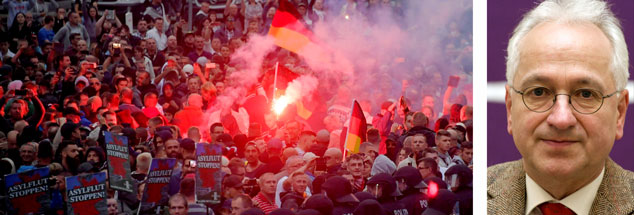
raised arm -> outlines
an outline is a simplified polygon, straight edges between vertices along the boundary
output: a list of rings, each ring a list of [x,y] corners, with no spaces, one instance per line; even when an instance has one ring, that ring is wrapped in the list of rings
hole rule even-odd
[[[108,10],[105,10],[104,13],[99,19],[95,25],[95,35],[101,35],[102,27],[103,23],[105,20],[105,18],[108,14]]]
[[[35,109],[34,110],[33,115],[28,118],[27,121],[30,125],[34,125],[34,127],[39,127],[40,124],[44,118],[44,107],[43,105],[35,93],[34,93],[29,89],[28,88],[29,99],[32,103]]]
[[[442,112],[443,110],[443,115],[450,114],[448,113],[450,112],[445,110],[449,110],[449,108],[452,104],[450,102],[451,95],[454,88],[455,87],[449,86],[448,86],[444,94],[443,101],[443,107]]]
[[[233,1],[234,0],[227,0],[226,3],[225,8],[223,13],[225,18],[227,15],[228,17],[229,12],[229,8]]]

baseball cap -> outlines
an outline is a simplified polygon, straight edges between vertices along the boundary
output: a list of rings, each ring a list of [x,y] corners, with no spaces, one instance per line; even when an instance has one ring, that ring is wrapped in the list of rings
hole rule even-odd
[[[188,75],[188,76],[193,74],[194,69],[192,65],[190,64],[188,64],[184,66],[182,70],[182,71]]]
[[[230,175],[226,177],[224,181],[224,186],[227,188],[238,188],[243,186],[242,182],[240,177],[236,175]]]

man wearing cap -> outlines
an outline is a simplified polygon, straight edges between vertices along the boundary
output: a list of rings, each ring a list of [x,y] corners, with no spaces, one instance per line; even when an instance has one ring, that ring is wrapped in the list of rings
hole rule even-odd
[[[458,200],[459,204],[459,210],[460,214],[468,213],[472,213],[473,209],[473,185],[472,183],[473,173],[470,168],[465,165],[460,164],[450,167],[445,173],[445,180],[448,184],[449,188],[456,196]]]
[[[243,184],[240,176],[234,175],[230,175],[226,177],[225,178],[223,184],[223,196],[226,200],[230,200],[240,195],[244,195],[244,192],[242,188]]]
[[[421,189],[428,188],[424,181],[420,173],[415,167],[409,166],[404,166],[396,171],[394,174],[394,178],[397,182],[398,188],[402,194],[399,198],[399,202],[403,204],[406,208],[409,214],[421,214],[427,207],[428,202],[427,196],[420,191]]]
[[[396,197],[401,194],[397,188],[396,181],[390,174],[386,173],[379,173],[370,178],[367,183],[367,188],[368,192],[374,195],[381,204],[384,209],[390,214],[408,214],[407,208],[400,202],[396,201]]]
[[[506,98],[507,130],[513,137],[514,143],[522,156],[520,160],[499,164],[488,168],[487,185],[488,194],[487,207],[490,214],[634,214],[634,173],[619,166],[609,156],[615,141],[623,137],[629,94],[625,88],[629,74],[629,63],[627,46],[618,20],[611,11],[608,3],[602,0],[547,0],[542,2],[524,16],[516,28],[508,44]]]
[[[336,215],[353,214],[352,213],[359,203],[359,201],[352,193],[352,187],[348,180],[341,176],[335,176],[326,180],[322,186],[322,190],[326,192],[325,193],[328,198],[332,200],[334,206],[331,214]]]

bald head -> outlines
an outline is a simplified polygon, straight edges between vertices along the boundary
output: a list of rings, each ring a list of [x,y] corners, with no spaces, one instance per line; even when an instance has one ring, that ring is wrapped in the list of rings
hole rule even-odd
[[[17,137],[19,133],[18,131],[14,130],[7,132],[7,137],[8,147],[9,149],[16,148],[17,148]]]
[[[124,103],[130,104],[132,102],[133,98],[133,91],[129,88],[126,87],[121,90],[121,101]]]
[[[326,159],[326,166],[329,167],[334,166],[338,164],[342,163],[343,157],[342,151],[340,149],[336,148],[328,148],[324,154],[324,158]]]
[[[300,156],[291,156],[293,157],[289,157],[286,162],[286,168],[289,175],[294,172],[300,168],[304,165],[304,161],[302,157]]]
[[[14,129],[20,133],[21,133],[26,126],[28,126],[28,122],[24,120],[21,120],[17,121],[14,125]]]
[[[427,120],[428,120],[426,116],[421,112],[415,112],[413,116],[413,123],[412,121],[413,126],[426,126],[427,124]]]
[[[188,99],[187,102],[188,106],[201,108],[203,105],[202,100],[202,96],[196,93],[195,93],[188,95]]]
[[[88,103],[91,109],[91,111],[96,112],[98,108],[102,106],[103,104],[102,100],[101,98],[97,96],[93,96],[88,99]]]

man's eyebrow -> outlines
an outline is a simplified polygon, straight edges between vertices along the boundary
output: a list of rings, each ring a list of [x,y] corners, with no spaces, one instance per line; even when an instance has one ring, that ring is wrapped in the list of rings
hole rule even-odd
[[[580,78],[571,80],[572,85],[575,86],[589,86],[597,89],[601,91],[605,91],[605,87],[601,84],[595,80],[589,77],[584,77]]]
[[[589,75],[585,75],[581,77],[571,78],[567,77],[566,81],[574,88],[581,86],[591,87],[601,91],[604,91],[606,87],[598,81],[595,76]],[[524,88],[529,87],[533,84],[551,85],[555,82],[553,79],[547,76],[539,74],[534,73],[526,76],[523,79],[516,87],[520,87]]]
[[[553,80],[550,78],[546,76],[534,73],[528,75],[518,84],[514,86],[518,87],[522,87],[523,88],[530,87],[529,83],[530,84],[534,84],[537,83],[549,85],[550,84],[552,84]],[[517,90],[521,90],[523,89],[519,89]]]

